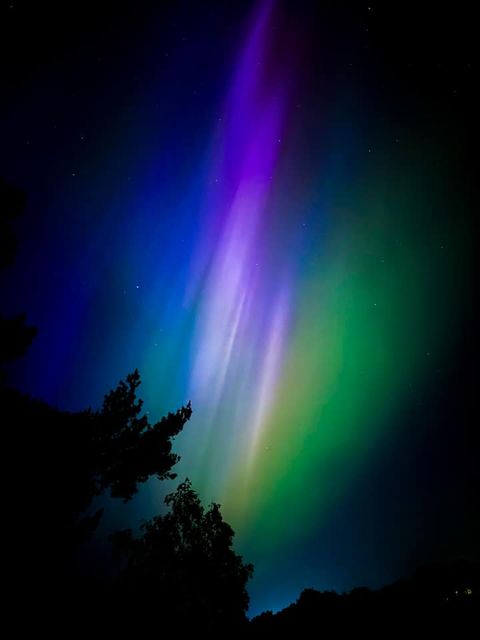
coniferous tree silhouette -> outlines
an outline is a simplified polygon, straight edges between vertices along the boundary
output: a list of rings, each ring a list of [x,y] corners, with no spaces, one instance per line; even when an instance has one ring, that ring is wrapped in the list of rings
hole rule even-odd
[[[129,502],[137,492],[140,485],[153,476],[161,480],[177,477],[172,470],[180,458],[172,450],[172,441],[182,430],[192,413],[190,403],[152,424],[142,411],[143,401],[136,396],[141,380],[136,369],[106,395],[101,410],[62,411],[9,387],[4,376],[0,378],[0,403],[5,444],[11,463],[7,471],[14,480],[15,490],[7,497],[5,510],[11,535],[8,547],[11,551],[13,570],[7,573],[12,593],[16,592],[47,620],[53,621],[62,612],[72,619],[81,616],[87,621],[100,614],[122,619],[120,613],[129,609],[133,621],[149,602],[156,605],[148,610],[164,618],[163,628],[195,628],[203,630],[237,629],[246,623],[245,612],[249,603],[245,585],[254,569],[232,550],[233,530],[224,522],[217,503],[205,510],[188,480],[165,499],[170,512],[144,524],[139,539],[128,530],[112,535],[115,552],[127,562],[118,579],[101,584],[84,579],[78,574],[75,558],[79,546],[91,536],[102,517],[103,508],[91,513],[93,500],[103,495]],[[0,190],[0,268],[13,262],[16,244],[10,222],[24,209],[25,199],[22,192],[1,182]],[[26,326],[24,315],[13,318],[0,318],[0,367],[25,353],[37,330]]]
[[[62,528],[62,540],[82,538],[93,530],[101,515],[101,511],[90,517],[81,517],[95,497],[109,490],[112,497],[129,501],[138,490],[138,486],[152,476],[162,479],[175,477],[172,468],[180,458],[172,452],[172,441],[191,416],[191,407],[189,403],[174,413],[170,413],[155,424],[150,424],[147,415],[141,413],[143,401],[136,397],[141,382],[139,372],[135,370],[106,395],[100,411],[67,412],[58,410],[41,401],[34,400],[8,387],[5,376],[0,377],[0,398],[11,451],[21,457],[19,468],[25,468],[25,482],[35,482],[36,506],[49,514],[49,524]],[[9,266],[14,260],[17,244],[11,222],[24,211],[26,200],[23,192],[0,179],[0,269]],[[26,326],[24,314],[11,318],[0,315],[0,367],[24,354],[36,333],[36,329]]]
[[[88,512],[93,499],[104,494],[127,501],[135,495],[139,485],[151,477],[162,479],[175,477],[172,468],[180,458],[172,452],[172,441],[192,415],[190,403],[152,425],[142,410],[142,401],[137,398],[137,389],[140,384],[140,374],[136,370],[106,396],[100,411],[87,410],[80,412],[59,411],[42,402],[34,400],[12,390],[4,389],[2,400],[10,430],[13,434],[16,453],[29,472],[19,481],[26,495],[33,489],[37,498],[30,507],[30,515],[36,514],[36,519],[46,522],[46,527],[36,533],[37,540],[50,552],[49,564],[56,558],[60,573],[68,574],[70,567],[70,556],[77,544],[83,542],[93,533],[101,518],[104,509],[97,509],[93,514]]]

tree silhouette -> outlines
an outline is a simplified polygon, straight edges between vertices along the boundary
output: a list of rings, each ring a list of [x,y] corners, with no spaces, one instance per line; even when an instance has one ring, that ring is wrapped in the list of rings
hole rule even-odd
[[[234,531],[222,518],[219,505],[214,503],[207,509],[203,507],[188,479],[164,500],[171,510],[165,515],[156,517],[142,525],[140,537],[135,537],[130,529],[116,533],[112,538],[117,556],[124,559],[126,563],[115,588],[137,611],[141,611],[144,620],[157,615],[159,609],[166,611],[176,630],[186,631],[193,628],[218,632],[241,628],[246,622],[245,614],[249,600],[245,585],[253,573],[252,565],[243,563],[242,557],[232,550]]]
[[[189,403],[174,413],[170,413],[155,424],[150,424],[147,414],[142,414],[143,401],[137,398],[137,390],[141,383],[139,371],[135,370],[106,395],[100,411],[87,410],[75,413],[57,410],[43,402],[32,399],[8,387],[1,376],[0,399],[7,432],[12,438],[10,449],[22,457],[20,466],[28,470],[26,475],[35,478],[36,492],[44,509],[50,507],[57,514],[56,523],[62,520],[70,526],[77,517],[88,508],[94,498],[109,490],[111,496],[128,501],[138,491],[138,486],[152,476],[163,479],[176,477],[171,470],[180,458],[172,452],[172,440],[181,430],[191,415],[191,407]],[[17,244],[11,222],[24,211],[26,199],[22,191],[0,179],[0,269],[9,266],[14,260]],[[12,318],[0,317],[0,366],[24,354],[37,330],[25,325],[25,316],[21,314]],[[85,535],[100,517],[98,513],[84,521],[80,529]]]
[[[190,417],[191,409],[189,404],[152,425],[142,411],[142,402],[136,397],[140,381],[139,372],[135,371],[106,396],[100,411],[67,412],[58,410],[6,387],[0,387],[0,398],[6,445],[11,463],[10,478],[15,478],[15,492],[8,496],[6,511],[11,520],[12,547],[19,550],[20,574],[34,575],[36,580],[48,574],[55,599],[74,593],[71,597],[80,600],[83,588],[79,582],[78,556],[81,544],[90,538],[101,520],[103,509],[91,510],[93,499],[104,494],[128,501],[137,491],[139,485],[151,477],[173,478],[172,469],[179,457],[172,453],[172,441]],[[103,564],[108,565],[107,557]]]
[[[325,634],[343,637],[358,636],[359,630],[374,637],[407,636],[419,631],[428,637],[449,635],[453,637],[463,636],[478,625],[478,614],[480,602],[480,563],[457,560],[438,564],[428,565],[418,570],[413,576],[375,590],[362,587],[340,594],[330,591],[319,592],[314,589],[304,589],[296,601],[276,613],[266,612],[254,618],[250,625],[250,636],[262,638],[285,634],[295,634],[305,637],[311,634],[311,630],[321,628]]]
[[[87,512],[94,498],[107,491],[113,497],[129,501],[137,491],[139,485],[151,477],[162,479],[176,477],[172,470],[179,458],[172,451],[172,440],[181,430],[191,415],[190,403],[152,425],[142,410],[142,401],[136,397],[141,380],[137,369],[106,395],[101,409],[76,412],[61,411],[11,388],[2,369],[0,373],[0,397],[4,445],[9,454],[10,465],[6,465],[11,478],[15,478],[15,491],[7,497],[7,512],[12,515],[14,544],[22,549],[22,560],[29,571],[40,567],[52,573],[65,576],[71,571],[71,557],[74,547],[88,538],[96,528],[102,515],[102,508],[92,514]],[[24,211],[26,199],[22,191],[0,180],[0,268],[7,268],[15,258],[17,244],[12,222]],[[23,355],[37,331],[27,326],[24,315],[9,317],[0,316],[0,367]]]
[[[24,211],[26,201],[23,192],[0,179],[0,270],[10,266],[14,259],[17,245],[11,222]],[[5,317],[0,314],[0,367],[24,354],[36,334],[36,330],[26,325],[24,313],[11,317]],[[0,381],[4,376],[3,372],[0,372]]]
[[[37,494],[42,497],[42,511],[49,514],[50,522],[63,531],[62,538],[64,543],[74,543],[84,540],[94,529],[102,514],[101,509],[92,515],[85,515],[94,498],[106,492],[115,498],[130,500],[137,491],[139,485],[151,477],[162,479],[175,477],[171,470],[180,458],[172,452],[172,441],[192,415],[190,403],[171,414],[151,425],[146,414],[141,415],[142,401],[136,398],[141,376],[136,370],[107,395],[100,411],[89,410],[73,413],[56,410],[41,402],[31,400],[13,392],[8,395],[12,421],[22,424],[22,439],[28,434],[29,451],[33,456],[30,466],[35,472]]]
[[[145,482],[152,474],[161,480],[168,478],[173,480],[177,475],[171,472],[172,467],[178,462],[179,456],[171,452],[171,441],[182,429],[185,423],[191,417],[191,407],[190,402],[174,414],[171,413],[154,425],[149,424],[147,415],[140,415],[143,401],[136,398],[136,391],[140,383],[140,373],[136,370],[105,397],[101,413],[96,415],[98,428],[94,436],[96,448],[97,467],[99,471],[98,489],[110,488],[113,497],[119,497],[127,501],[137,492],[138,483]]]
[[[170,512],[143,524],[138,538],[129,530],[113,534],[112,541],[116,556],[123,559],[123,567],[116,579],[85,578],[78,570],[79,550],[96,529],[102,517],[103,508],[92,511],[93,500],[102,496],[129,501],[148,478],[173,479],[177,476],[172,470],[180,458],[172,450],[172,443],[192,414],[190,403],[152,424],[143,409],[143,401],[136,396],[142,380],[137,369],[106,395],[100,409],[71,412],[60,410],[9,387],[0,375],[0,398],[4,444],[10,460],[7,481],[16,488],[6,496],[5,507],[10,537],[6,547],[12,551],[13,570],[7,574],[12,591],[31,594],[30,607],[52,620],[61,610],[76,620],[80,616],[92,621],[96,615],[121,620],[120,612],[131,611],[131,621],[137,621],[141,611],[143,620],[154,622],[160,610],[164,628],[215,630],[239,629],[246,621],[245,614],[249,600],[245,586],[254,569],[232,550],[234,530],[223,520],[218,503],[204,508],[188,479],[164,500]],[[24,209],[25,199],[21,191],[0,182],[0,268],[8,266],[14,259],[16,244],[11,222]],[[0,317],[0,367],[23,354],[37,331],[25,325],[25,316],[11,318]]]

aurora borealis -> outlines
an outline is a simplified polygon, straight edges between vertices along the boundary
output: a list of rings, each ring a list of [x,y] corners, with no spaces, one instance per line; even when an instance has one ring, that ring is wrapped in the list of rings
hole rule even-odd
[[[6,309],[24,309],[40,331],[29,355],[11,371],[20,388],[70,410],[94,404],[127,372],[139,367],[146,408],[157,417],[191,399],[194,415],[175,445],[182,459],[177,473],[189,477],[205,501],[218,501],[235,531],[238,550],[256,566],[251,591],[253,611],[287,605],[304,586],[344,589],[363,583],[379,585],[432,558],[473,552],[471,465],[474,455],[471,410],[475,353],[474,265],[476,234],[470,199],[468,140],[469,51],[437,50],[449,72],[433,81],[433,63],[417,43],[418,68],[414,74],[395,49],[402,37],[394,29],[389,50],[386,13],[374,6],[295,7],[289,2],[262,1],[201,10],[183,2],[160,11],[145,3],[136,22],[124,15],[104,40],[107,10],[94,29],[88,19],[73,31],[80,54],[62,39],[67,61],[58,61],[48,52],[3,112],[6,146],[12,152],[1,173],[26,188],[30,203],[25,222],[19,222],[19,263],[5,281]],[[160,501],[158,486],[150,483],[134,508],[147,517]],[[81,35],[91,27],[91,45]]]

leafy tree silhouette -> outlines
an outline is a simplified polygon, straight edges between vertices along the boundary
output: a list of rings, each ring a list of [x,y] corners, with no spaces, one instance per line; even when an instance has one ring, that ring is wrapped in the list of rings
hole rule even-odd
[[[125,559],[127,563],[116,584],[116,589],[137,611],[141,611],[144,621],[150,615],[158,615],[159,604],[167,611],[177,630],[185,631],[194,628],[218,632],[241,628],[246,622],[245,614],[249,601],[246,584],[253,572],[253,566],[245,563],[232,549],[234,531],[222,518],[219,505],[214,503],[207,509],[203,507],[188,478],[178,486],[177,490],[166,497],[165,501],[170,510],[166,515],[156,517],[142,525],[140,537],[134,537],[131,530],[117,532],[112,538],[117,557]]]

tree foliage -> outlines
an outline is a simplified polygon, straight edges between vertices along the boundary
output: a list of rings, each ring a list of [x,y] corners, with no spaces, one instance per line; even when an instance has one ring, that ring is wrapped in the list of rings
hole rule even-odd
[[[245,621],[245,614],[249,601],[246,585],[253,572],[252,565],[244,563],[242,558],[232,550],[234,531],[223,519],[218,505],[214,503],[206,510],[188,479],[178,486],[177,490],[166,497],[165,501],[170,510],[166,515],[156,517],[141,526],[141,536],[135,537],[131,530],[120,531],[112,537],[117,556],[127,561],[117,584],[117,590],[143,610],[147,614],[156,612],[159,605],[171,613],[174,623],[182,628],[199,627],[205,630],[223,630],[240,627]]]
[[[92,515],[86,513],[94,498],[106,493],[126,501],[133,497],[141,484],[151,477],[162,479],[175,477],[172,468],[180,458],[172,452],[172,441],[181,431],[191,415],[190,403],[151,425],[146,414],[142,414],[142,401],[136,397],[141,378],[137,370],[106,395],[101,411],[63,412],[9,389],[2,389],[0,398],[8,418],[6,422],[14,439],[11,444],[30,472],[24,479],[26,485],[34,482],[38,508],[48,516],[50,523],[61,530],[63,542],[77,542],[89,536],[101,518],[101,509]]]
[[[176,478],[172,470],[180,458],[172,450],[172,443],[192,414],[190,403],[152,424],[143,409],[143,402],[137,395],[141,380],[136,369],[106,395],[100,409],[71,412],[60,410],[9,387],[4,376],[0,376],[0,404],[2,408],[3,443],[11,463],[7,468],[16,488],[14,495],[7,497],[5,511],[11,522],[8,548],[13,549],[14,569],[9,580],[14,589],[24,590],[26,584],[42,614],[56,616],[60,608],[71,616],[94,618],[96,614],[108,618],[111,612],[118,622],[123,611],[130,611],[132,622],[147,608],[153,623],[160,614],[164,629],[197,627],[203,630],[238,627],[246,622],[245,614],[248,604],[246,585],[253,569],[232,550],[234,531],[223,519],[218,504],[204,508],[188,479],[166,498],[168,513],[143,524],[140,537],[134,537],[131,529],[112,535],[116,556],[123,558],[124,565],[117,579],[85,579],[78,570],[79,545],[92,536],[102,517],[103,509],[92,510],[94,499],[107,496],[127,502],[135,496],[141,484],[154,477],[160,480]],[[0,182],[0,268],[10,265],[14,257],[16,244],[10,221],[23,210],[25,201],[20,191]],[[4,318],[0,314],[0,366],[24,354],[37,331],[26,326],[25,317]]]
[[[170,471],[180,458],[177,454],[172,453],[172,442],[192,415],[190,402],[175,413],[170,413],[155,424],[150,424],[146,414],[141,414],[143,402],[136,394],[141,381],[137,369],[113,390],[105,396],[101,411],[91,415],[93,429],[91,434],[94,469],[97,493],[109,488],[112,496],[128,501],[138,491],[138,485],[146,481],[149,477],[154,476],[161,480],[175,478],[176,474]]]
[[[25,197],[22,191],[12,186],[0,179],[0,270],[10,266],[14,259],[17,245],[12,223],[23,211],[25,207]],[[0,367],[23,355],[31,343],[36,333],[36,329],[27,326],[25,315],[20,313],[12,317],[6,317],[0,313]],[[2,378],[5,374],[0,374]]]

